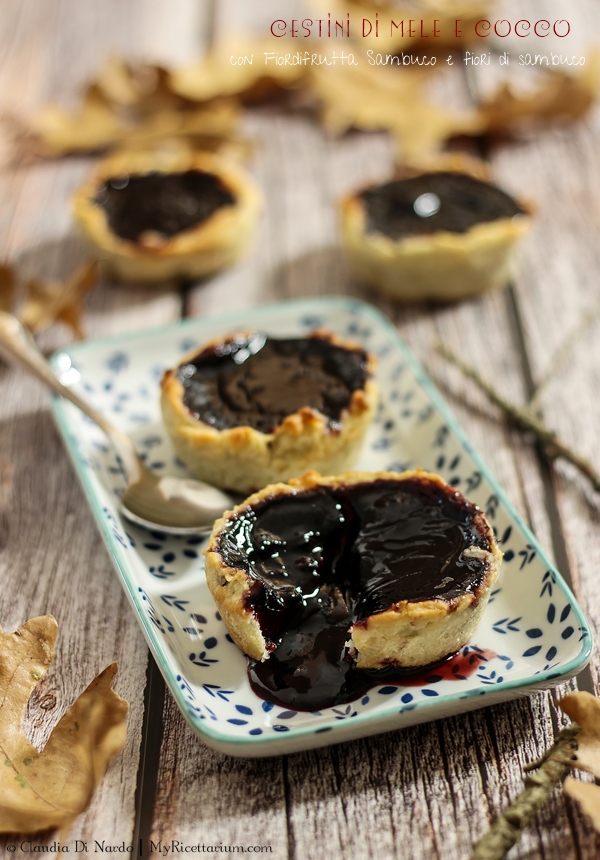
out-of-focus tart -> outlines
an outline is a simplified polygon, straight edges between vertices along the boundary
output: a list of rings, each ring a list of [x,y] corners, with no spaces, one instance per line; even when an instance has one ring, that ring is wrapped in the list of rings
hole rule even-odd
[[[91,179],[77,191],[74,202],[74,213],[97,257],[109,271],[126,280],[147,282],[162,281],[178,277],[201,277],[233,264],[246,250],[254,233],[261,204],[260,192],[248,175],[234,163],[211,153],[164,149],[145,152],[135,151],[118,153],[102,162]]]
[[[345,199],[342,204],[343,239],[355,273],[360,280],[396,300],[409,301],[432,299],[444,301],[458,300],[505,284],[509,277],[510,256],[516,243],[530,229],[531,219],[527,207],[494,185],[471,173],[444,168],[406,174],[400,178],[381,185],[367,188]]]
[[[215,486],[245,493],[254,491],[270,483],[287,480],[312,468],[331,474],[353,465],[377,403],[377,386],[373,379],[375,359],[360,347],[321,330],[307,337],[278,339],[259,332],[239,332],[228,335],[190,352],[176,369],[167,371],[163,376],[161,405],[166,426],[179,456],[195,476]]]
[[[310,710],[352,699],[365,685],[362,670],[398,669],[408,672],[440,662],[467,644],[479,622],[498,574],[502,556],[484,513],[436,475],[419,470],[400,473],[349,473],[328,479],[311,472],[292,482],[265,487],[215,523],[206,553],[206,574],[209,587],[232,638],[251,659],[250,676],[256,690],[287,705]]]

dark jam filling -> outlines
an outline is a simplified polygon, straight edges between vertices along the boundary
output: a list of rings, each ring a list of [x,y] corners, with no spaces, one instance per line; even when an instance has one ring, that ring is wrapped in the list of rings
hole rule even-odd
[[[368,374],[366,353],[361,350],[350,350],[333,344],[325,338],[276,339],[254,332],[249,335],[240,335],[207,348],[186,364],[180,366],[176,373],[184,389],[184,404],[194,417],[220,430],[237,426],[249,426],[264,433],[271,433],[285,418],[303,407],[311,407],[326,417],[332,429],[339,425],[342,413],[349,405],[354,391],[364,388]]]
[[[437,172],[392,182],[363,192],[360,196],[366,208],[368,231],[381,233],[393,239],[409,235],[430,234],[439,231],[464,233],[476,224],[515,216],[525,212],[515,200],[497,187],[465,174],[449,172]]]
[[[226,566],[244,569],[253,581],[247,601],[273,651],[265,662],[249,661],[251,685],[260,696],[298,710],[316,710],[355,699],[381,679],[382,673],[356,669],[346,650],[350,626],[359,623],[401,601],[419,601],[440,598],[451,604],[463,594],[476,591],[487,573],[487,564],[479,558],[464,557],[464,549],[475,546],[490,550],[490,543],[483,531],[479,509],[454,492],[424,477],[401,480],[381,480],[340,488],[322,487],[301,493],[264,500],[231,519],[220,537],[219,551]],[[399,675],[397,668],[383,673]]]
[[[235,198],[216,175],[198,170],[190,170],[182,173],[169,173],[153,172],[137,175],[123,175],[110,178],[98,192],[95,201],[105,209],[111,230],[121,238],[133,242],[139,242],[145,233],[155,233],[168,238],[194,227],[210,218],[218,209],[235,204]]]

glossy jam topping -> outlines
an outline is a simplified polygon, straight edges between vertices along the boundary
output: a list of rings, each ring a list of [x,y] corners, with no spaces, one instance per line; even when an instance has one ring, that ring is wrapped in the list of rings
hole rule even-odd
[[[244,569],[253,580],[247,600],[248,608],[253,611],[272,652],[265,663],[250,662],[250,678],[260,694],[299,709],[312,710],[353,699],[365,689],[364,670],[357,670],[346,650],[350,626],[368,623],[367,619],[403,600],[412,602],[441,598],[451,605],[461,594],[476,592],[488,572],[485,560],[464,556],[464,550],[475,545],[489,551],[490,540],[479,509],[465,500],[462,495],[423,476],[398,480],[381,480],[337,488],[323,487],[261,501],[230,519],[220,536],[218,550],[227,566]]]
[[[187,363],[180,366],[176,373],[184,388],[184,404],[194,417],[220,430],[237,426],[249,426],[264,433],[272,433],[285,417],[304,407],[311,407],[325,416],[334,430],[338,426],[343,410],[349,406],[353,392],[363,388],[368,376],[368,357],[364,351],[349,349],[332,344],[328,339],[316,336],[292,339],[267,338],[263,333],[239,334],[231,339],[209,346]]]
[[[436,172],[391,182],[363,192],[360,196],[365,205],[368,231],[381,233],[393,239],[409,235],[430,234],[439,231],[463,233],[478,223],[512,217],[525,212],[515,200],[500,189],[466,174],[450,172]]]
[[[156,171],[144,174],[121,175],[110,178],[97,193],[96,202],[105,209],[111,230],[121,238],[136,243],[143,239],[144,234],[156,234],[168,238],[201,224],[221,208],[235,204],[235,197],[216,175],[198,170],[190,170],[180,173],[164,173]]]

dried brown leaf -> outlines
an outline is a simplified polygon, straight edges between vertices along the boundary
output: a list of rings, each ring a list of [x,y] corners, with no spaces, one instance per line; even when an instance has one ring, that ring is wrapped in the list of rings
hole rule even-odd
[[[109,104],[125,107],[129,107],[134,105],[140,100],[141,94],[132,66],[120,58],[112,56],[100,73],[94,84],[104,99]]]
[[[425,88],[431,78],[431,70],[423,68],[391,68],[361,66],[330,66],[316,67],[312,70],[311,86],[322,106],[322,118],[325,126],[334,133],[341,133],[352,127],[365,130],[390,130],[397,140],[401,157],[409,161],[439,150],[446,139],[459,134],[478,134],[482,129],[481,121],[474,111],[451,111],[433,104],[428,100]]]
[[[33,121],[32,129],[39,142],[42,155],[57,157],[72,153],[92,152],[117,147],[137,148],[152,147],[160,140],[173,137],[192,138],[196,147],[201,147],[204,139],[210,140],[210,150],[215,148],[214,139],[227,142],[235,133],[239,119],[239,104],[232,100],[216,99],[200,107],[195,103],[174,92],[171,86],[169,73],[164,67],[144,65],[133,66],[115,57],[104,68],[97,79],[87,88],[81,108],[71,112],[53,105],[45,107]]]
[[[432,104],[425,97],[418,104],[409,106],[405,111],[399,110],[394,118],[391,130],[397,142],[399,157],[409,162],[419,157],[439,151],[448,139],[460,135],[478,135],[481,130],[481,124],[475,113],[468,111],[451,111]]]
[[[223,100],[204,106],[196,106],[192,109],[184,111],[166,110],[158,111],[130,128],[122,140],[127,147],[150,146],[164,139],[177,137],[186,138],[200,138],[204,136],[226,140],[234,135],[239,119],[239,110],[237,104],[231,100]]]
[[[151,113],[158,110],[178,109],[185,106],[185,100],[173,91],[170,82],[170,72],[162,66],[147,64],[132,65],[120,58],[114,57],[107,62],[94,84],[106,101],[114,107],[125,108],[132,108],[139,114]]]
[[[585,814],[589,816],[596,831],[600,833],[600,787],[590,783],[585,783],[578,779],[567,777],[563,784],[565,792],[571,797],[579,802]]]
[[[306,67],[299,65],[278,65],[275,61],[265,64],[265,54],[293,52],[298,50],[296,45],[290,46],[285,39],[272,40],[244,40],[221,43],[202,61],[171,72],[171,86],[174,91],[188,99],[201,102],[225,96],[237,96],[248,102],[257,101],[275,92],[297,87],[306,74]],[[231,58],[251,58],[252,62],[232,64]]]
[[[533,93],[518,95],[507,82],[488,100],[481,105],[480,112],[487,132],[493,134],[512,132],[527,124],[560,120],[567,121],[579,118],[586,114],[597,98],[600,69],[600,59],[598,51],[590,53],[582,70],[577,74],[549,70],[542,85]]]
[[[126,125],[95,87],[91,87],[86,94],[82,105],[77,111],[71,112],[54,105],[45,106],[33,120],[32,129],[39,140],[42,154],[51,157],[61,156],[70,153],[92,152],[104,149],[123,137],[127,131]]]
[[[51,615],[31,619],[13,634],[0,633],[0,754],[2,758],[0,773],[0,833],[34,833],[45,829],[59,827],[64,831],[68,830],[75,818],[85,810],[110,761],[122,748],[125,742],[128,705],[110,687],[117,668],[116,664],[111,665],[95,678],[55,727],[43,751],[39,751],[29,743],[23,732],[23,722],[29,697],[52,663],[58,624]]]
[[[577,736],[578,747],[573,766],[586,771],[600,779],[600,699],[586,692],[575,692],[562,697],[559,702],[560,708],[576,723],[580,726],[581,730]]]
[[[12,266],[5,264],[0,264],[0,310],[10,312],[13,305],[15,295],[16,279],[14,270]]]
[[[84,296],[96,286],[97,282],[96,268],[94,264],[85,264],[76,271],[66,284],[55,282],[44,282],[37,279],[30,280],[27,286],[28,296],[21,314],[22,322],[36,334],[59,320],[63,321],[73,332],[76,338],[81,339],[85,336],[82,329],[83,303]]]

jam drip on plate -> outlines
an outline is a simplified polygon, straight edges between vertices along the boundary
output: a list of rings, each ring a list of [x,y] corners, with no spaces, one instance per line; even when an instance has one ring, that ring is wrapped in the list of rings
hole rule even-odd
[[[169,238],[196,226],[207,220],[220,208],[233,205],[236,199],[216,175],[198,170],[189,170],[182,173],[163,173],[155,171],[145,174],[116,176],[108,179],[96,196],[96,202],[105,209],[111,230],[122,239],[136,243],[143,239],[144,234],[152,233]]]
[[[365,206],[367,217],[367,231],[383,234],[394,240],[411,235],[429,234],[440,231],[464,233],[476,224],[524,214],[523,210],[515,200],[500,189],[466,174],[449,172],[435,172],[395,181],[364,191],[360,196]]]
[[[279,656],[279,649],[265,662],[249,660],[248,671],[251,687],[258,696],[277,705],[296,710],[318,711],[324,708],[347,703],[358,699],[375,686],[418,687],[434,685],[442,681],[456,681],[465,680],[477,671],[481,665],[497,656],[492,650],[466,646],[455,655],[450,655],[441,662],[408,673],[393,667],[376,670],[357,670],[350,661],[338,656],[338,646],[343,644],[340,637],[334,634],[324,639],[315,639],[316,645],[307,659],[297,652],[291,657],[284,651],[283,656]],[[327,648],[324,657],[315,656],[323,653],[319,648]]]
[[[336,488],[324,487],[262,501],[231,518],[220,538],[219,551],[227,566],[245,569],[253,580],[247,600],[248,608],[255,613],[263,633],[273,650],[266,662],[249,661],[250,680],[258,694],[297,709],[314,710],[352,700],[378,681],[382,674],[356,669],[346,647],[351,627],[403,600],[411,602],[442,598],[450,604],[462,594],[475,591],[486,575],[486,563],[478,558],[464,557],[465,548],[477,546],[489,551],[490,545],[480,526],[480,511],[457,493],[452,493],[427,478],[408,478],[404,480],[382,480]]]
[[[366,352],[335,345],[325,338],[316,336],[292,339],[267,338],[263,333],[239,334],[232,339],[209,346],[177,370],[177,376],[184,388],[184,404],[195,417],[220,430],[238,426],[249,426],[264,433],[272,433],[285,417],[304,407],[313,408],[326,417],[332,430],[339,426],[342,411],[349,406],[353,392],[364,387],[368,375]]]

